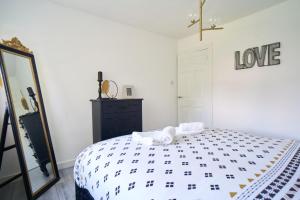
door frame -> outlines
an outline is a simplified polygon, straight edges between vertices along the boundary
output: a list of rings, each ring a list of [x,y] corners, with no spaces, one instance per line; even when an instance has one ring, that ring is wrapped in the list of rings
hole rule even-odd
[[[177,124],[179,124],[179,112],[178,101],[179,77],[179,56],[186,53],[199,50],[201,51],[202,50],[208,49],[208,54],[209,56],[208,61],[210,69],[210,97],[211,101],[210,105],[211,109],[211,122],[209,125],[210,128],[214,128],[214,84],[213,77],[214,69],[213,58],[214,54],[213,47],[213,43],[211,42],[206,43],[202,42],[201,43],[199,42],[198,44],[191,46],[182,50],[178,50],[177,55],[177,89],[176,94],[177,94],[176,98],[177,102]]]

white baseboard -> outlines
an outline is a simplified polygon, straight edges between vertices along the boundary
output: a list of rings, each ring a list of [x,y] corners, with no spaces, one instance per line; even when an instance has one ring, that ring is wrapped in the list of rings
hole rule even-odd
[[[62,161],[57,163],[58,169],[59,170],[67,168],[73,167],[75,163],[75,159],[71,159],[73,160]]]

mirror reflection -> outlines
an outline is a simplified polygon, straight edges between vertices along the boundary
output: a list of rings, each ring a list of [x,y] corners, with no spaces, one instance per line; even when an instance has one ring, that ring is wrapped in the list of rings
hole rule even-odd
[[[30,58],[7,51],[1,50],[1,52],[9,86],[15,116],[15,120],[18,124],[18,130],[24,156],[26,161],[26,165],[30,184],[33,193],[37,191],[47,184],[50,180],[54,178],[53,167],[51,162],[48,144],[45,132],[45,127],[42,120],[39,105],[39,98],[34,79],[31,60]]]

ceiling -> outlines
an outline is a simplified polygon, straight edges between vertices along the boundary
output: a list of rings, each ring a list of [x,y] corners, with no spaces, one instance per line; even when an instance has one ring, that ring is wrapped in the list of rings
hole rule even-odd
[[[69,7],[90,13],[97,16],[132,26],[175,38],[180,38],[197,33],[197,26],[189,29],[187,27],[191,19],[190,14],[195,14],[198,12],[199,2],[198,0],[50,0],[50,1]],[[207,0],[204,9],[204,17],[207,25],[210,18],[217,19],[217,24],[224,24],[267,8],[287,0],[211,0]]]

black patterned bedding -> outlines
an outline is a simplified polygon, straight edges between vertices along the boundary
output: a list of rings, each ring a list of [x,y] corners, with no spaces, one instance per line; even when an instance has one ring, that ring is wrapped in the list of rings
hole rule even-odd
[[[115,138],[97,143],[86,148],[77,158],[74,170],[74,176],[78,187],[86,189],[95,200],[124,200],[128,199],[163,200],[212,200],[278,199],[300,199],[300,195],[298,191],[300,187],[300,173],[299,169],[300,157],[299,143],[293,140],[266,138],[229,130],[206,130],[200,134],[178,136],[175,144],[163,146],[147,146],[134,143],[130,135]]]

